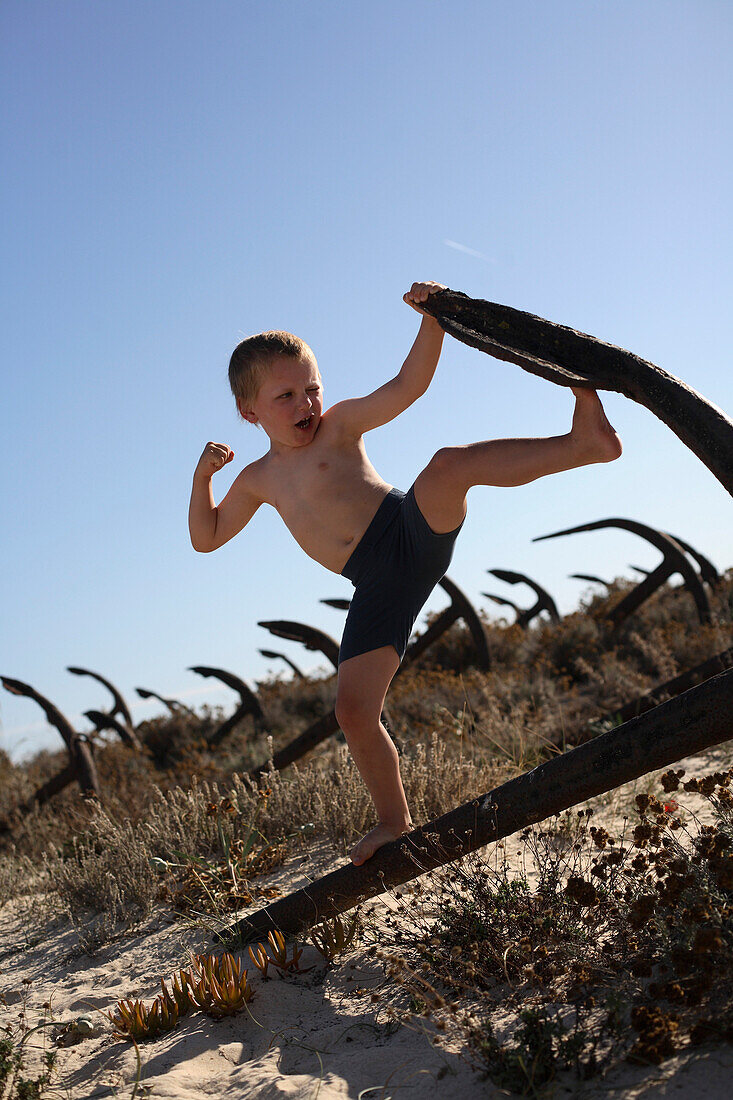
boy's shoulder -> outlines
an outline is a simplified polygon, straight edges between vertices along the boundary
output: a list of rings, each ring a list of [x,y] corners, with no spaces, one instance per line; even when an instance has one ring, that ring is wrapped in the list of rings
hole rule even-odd
[[[352,411],[359,399],[344,399],[325,410],[321,419],[321,428],[325,428],[330,441],[338,443],[348,443],[361,436],[362,432],[358,426],[355,430],[352,421]]]
[[[257,497],[261,502],[265,502],[267,498],[265,487],[267,459],[265,455],[247,465],[238,473],[233,482],[231,488],[236,491]]]

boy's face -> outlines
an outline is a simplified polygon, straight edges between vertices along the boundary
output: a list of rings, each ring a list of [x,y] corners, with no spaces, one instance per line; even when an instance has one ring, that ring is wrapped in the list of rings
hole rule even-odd
[[[311,442],[317,431],[322,413],[323,391],[317,364],[311,359],[294,359],[282,356],[274,356],[271,361],[265,374],[256,397],[247,410],[238,402],[240,411],[246,420],[255,424],[259,422],[271,440],[289,447],[304,446]]]

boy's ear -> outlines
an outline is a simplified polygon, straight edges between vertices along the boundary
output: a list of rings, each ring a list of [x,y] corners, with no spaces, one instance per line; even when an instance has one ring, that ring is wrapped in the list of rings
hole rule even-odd
[[[241,398],[236,399],[237,406],[241,416],[247,421],[252,424],[258,424],[258,417],[250,410],[245,408]]]

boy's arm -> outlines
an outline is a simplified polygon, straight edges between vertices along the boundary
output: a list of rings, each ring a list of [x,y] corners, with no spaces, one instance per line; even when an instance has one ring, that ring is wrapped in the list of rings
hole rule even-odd
[[[433,377],[441,351],[444,333],[437,320],[424,313],[422,322],[413,346],[397,376],[367,396],[340,402],[329,411],[350,434],[358,436],[392,420],[416,401],[427,389]],[[420,302],[426,300],[429,294],[443,288],[437,283],[416,283],[402,299],[420,312]]]
[[[189,529],[192,546],[196,551],[206,553],[213,551],[228,541],[243,529],[263,502],[253,491],[249,483],[248,466],[240,472],[219,506],[215,504],[211,480],[214,473],[234,457],[233,451],[225,445],[208,443],[197,466],[194,476],[189,511]]]

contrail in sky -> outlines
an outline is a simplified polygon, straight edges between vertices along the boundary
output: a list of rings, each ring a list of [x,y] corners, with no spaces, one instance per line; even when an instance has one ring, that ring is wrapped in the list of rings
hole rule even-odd
[[[489,263],[495,263],[495,260],[476,250],[469,247],[448,239],[446,239],[442,242],[447,246],[456,250],[483,260]]]

